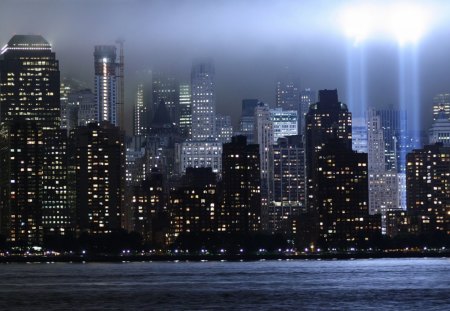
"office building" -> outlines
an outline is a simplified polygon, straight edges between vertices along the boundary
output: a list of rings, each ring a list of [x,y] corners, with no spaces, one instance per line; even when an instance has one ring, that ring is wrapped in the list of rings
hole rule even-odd
[[[180,84],[179,95],[179,101],[180,113],[179,124],[180,132],[183,136],[187,138],[191,137],[192,133],[192,108],[191,89],[189,84]]]
[[[205,61],[201,62],[195,62],[192,67],[191,74],[191,89],[192,111],[192,140],[203,140],[215,137],[216,98],[215,89],[215,71],[212,61]]]
[[[284,110],[281,108],[276,108],[274,109],[270,109],[270,117],[272,122],[273,128],[273,140],[272,144],[276,144],[279,138],[290,136],[298,135],[298,114],[296,110]]]
[[[180,97],[179,90],[180,92],[178,81],[173,77],[171,77],[165,74],[157,72],[153,74],[152,81],[152,88],[153,108],[155,113],[160,102],[164,101],[169,115],[172,123],[179,125],[180,111],[179,103]]]
[[[437,120],[439,117],[439,115],[443,113],[445,118],[450,119],[450,93],[440,93],[442,94],[437,94],[433,99],[433,120]]]
[[[233,128],[231,122],[231,118],[230,116],[222,115],[217,115],[215,121],[215,131],[217,140],[223,143],[226,143],[231,141],[231,137],[233,136]]]
[[[247,143],[252,144],[254,141],[253,135],[254,133],[254,129],[255,109],[259,103],[259,99],[243,99],[242,102],[242,107],[239,134],[247,137]]]

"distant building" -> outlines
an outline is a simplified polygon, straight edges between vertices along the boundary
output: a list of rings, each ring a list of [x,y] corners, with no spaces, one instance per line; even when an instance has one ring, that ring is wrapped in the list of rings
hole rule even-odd
[[[295,83],[292,79],[281,79],[277,82],[276,89],[276,107],[285,110],[294,110],[298,111],[300,102],[299,97],[299,90]]]
[[[271,118],[270,109],[265,103],[259,103],[255,110],[254,139],[254,143],[259,144],[260,171],[261,175],[261,210],[262,230],[268,230],[268,205],[271,199],[270,195],[271,175],[273,172],[272,156],[273,152],[273,123]]]
[[[445,147],[450,147],[450,121],[449,117],[445,115],[445,111],[441,110],[439,115],[438,116],[434,121],[429,131],[429,144],[442,143]]]
[[[95,47],[94,55],[95,81],[95,93],[97,105],[98,117],[97,122],[107,121],[117,126],[119,125],[118,90],[118,71],[116,51],[116,46],[112,45],[99,45]]]
[[[270,109],[270,116],[273,126],[273,140],[272,144],[276,144],[279,138],[290,136],[298,135],[298,118],[296,110],[284,110],[280,108],[275,109]]]
[[[213,173],[220,174],[222,170],[222,143],[218,141],[213,140],[209,141],[195,141],[193,140],[184,142],[179,145],[178,150],[177,156],[179,160],[177,162],[180,164],[179,171],[181,174],[185,174],[187,168],[191,167],[194,168],[205,168],[209,167],[212,169]]]
[[[231,117],[229,116],[222,115],[218,115],[216,116],[215,125],[215,132],[218,140],[223,143],[227,143],[227,142],[231,141],[231,137],[233,136],[233,128],[231,122]]]
[[[256,232],[261,229],[261,211],[259,146],[252,144],[247,144],[246,136],[234,136],[231,142],[223,145],[222,166],[221,200],[217,215],[218,219],[218,232],[232,233],[239,232],[243,233]]]
[[[242,102],[242,107],[239,133],[247,137],[247,142],[250,144],[254,142],[254,138],[253,136],[254,132],[255,114],[255,109],[259,103],[259,99],[243,99]]]
[[[316,96],[314,90],[313,92],[310,88],[306,88],[300,91],[300,102],[298,112],[298,131],[300,135],[304,135],[306,126],[305,125],[305,117],[309,110],[309,107],[316,102]]]
[[[152,80],[152,94],[154,111],[156,111],[159,104],[162,100],[165,102],[166,108],[169,114],[171,122],[177,125],[179,124],[180,112],[179,102],[180,98],[179,90],[179,85],[178,81],[174,78],[161,73],[154,73]]]
[[[77,126],[85,126],[90,123],[97,122],[98,118],[98,114],[97,105],[96,101],[95,96],[90,89],[85,89],[77,91],[71,92],[68,97],[69,107],[76,110],[72,113],[77,113],[71,116],[71,112],[69,109],[67,116],[67,127],[68,131],[72,130]]]
[[[179,95],[179,102],[180,112],[179,125],[180,131],[183,136],[187,138],[191,137],[192,133],[192,108],[191,87],[189,84],[180,84]]]
[[[191,72],[191,89],[192,111],[192,140],[204,140],[215,137],[215,120],[216,114],[215,73],[214,66],[212,61],[200,61],[193,64]]]
[[[437,120],[443,112],[445,118],[450,119],[450,93],[440,93],[442,94],[437,94],[433,99],[433,120]]]
[[[355,151],[362,153],[367,153],[368,151],[368,128],[366,118],[353,118],[352,123],[352,149]]]
[[[144,104],[144,88],[143,84],[138,84],[137,89],[134,108],[133,109],[133,134],[136,136],[140,136],[145,134],[147,130],[145,123],[146,111],[146,107]]]

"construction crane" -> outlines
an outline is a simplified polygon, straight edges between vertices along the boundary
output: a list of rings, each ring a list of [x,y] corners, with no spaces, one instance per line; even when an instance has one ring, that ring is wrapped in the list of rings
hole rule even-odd
[[[124,86],[124,39],[118,38],[115,43],[119,45],[119,60],[118,67],[119,73],[118,77],[119,81],[119,89],[118,100],[117,105],[119,109],[119,125],[121,130],[125,132],[124,119],[124,105],[125,105]]]

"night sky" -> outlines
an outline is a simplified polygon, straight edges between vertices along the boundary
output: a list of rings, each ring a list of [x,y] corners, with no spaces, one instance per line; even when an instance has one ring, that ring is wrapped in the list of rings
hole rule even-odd
[[[160,70],[172,72],[181,82],[188,82],[192,59],[200,57],[213,57],[216,66],[217,112],[231,114],[235,125],[240,113],[240,103],[243,98],[258,98],[273,106],[275,101],[275,81],[288,68],[296,77],[302,87],[338,89],[341,101],[347,102],[348,53],[353,47],[352,40],[345,36],[340,18],[343,9],[361,1],[236,1],[198,1],[82,0],[77,1],[61,0],[0,0],[0,44],[4,45],[15,34],[40,34],[50,41],[59,60],[62,76],[84,81],[88,87],[93,88],[93,56],[94,44],[113,44],[119,36],[125,39],[126,84],[127,112],[131,111],[139,72],[150,70]],[[426,6],[432,13],[427,29],[417,46],[418,53],[420,96],[419,100],[425,129],[430,124],[432,97],[439,92],[450,92],[450,21],[444,19],[450,14],[449,1],[416,1],[415,4]],[[368,104],[381,107],[398,103],[398,43],[387,35],[376,34],[364,41],[365,65]],[[390,1],[375,1],[380,8]],[[386,22],[381,18],[379,23]]]

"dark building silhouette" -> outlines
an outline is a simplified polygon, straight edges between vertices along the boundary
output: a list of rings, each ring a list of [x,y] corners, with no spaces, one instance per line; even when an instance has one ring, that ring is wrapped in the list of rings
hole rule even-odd
[[[179,84],[175,78],[166,75],[161,73],[154,73],[152,80],[152,94],[154,109],[157,110],[159,105],[161,101],[165,101],[166,108],[172,122],[178,125],[180,116],[179,97]]]
[[[261,228],[261,209],[260,176],[259,145],[254,144],[247,145],[247,140],[245,136],[234,136],[231,142],[223,145],[222,164],[222,175],[220,208],[218,212],[218,231],[229,233],[240,232],[245,233],[259,231]]]
[[[170,226],[169,243],[173,243],[181,234],[185,233],[189,234],[210,233],[216,231],[217,211],[217,197],[216,174],[212,172],[212,168],[187,168],[186,173],[183,177],[180,185],[170,192],[169,204]]]
[[[156,239],[155,236],[155,227],[154,223],[157,219],[158,214],[165,211],[165,197],[163,175],[155,169],[150,173],[148,177],[139,184],[133,187],[132,207],[133,211],[133,231],[140,233],[145,243],[154,243]]]
[[[121,228],[121,217],[124,191],[125,173],[124,134],[119,128],[108,122],[103,122],[99,124],[92,123],[84,127],[79,127],[71,132],[71,144],[70,148],[71,160],[75,176],[76,198],[76,213],[77,229],[82,232],[86,231],[93,234],[111,233]]]
[[[339,102],[338,97],[337,90],[319,90],[319,101],[315,104],[311,105],[305,119],[306,127],[305,147],[306,155],[307,196],[307,202],[308,210],[314,211],[318,208],[315,204],[315,198],[317,187],[317,154],[330,139],[340,139],[346,148],[351,150],[352,142],[352,128],[351,115],[346,105]]]
[[[259,103],[259,99],[243,99],[242,102],[242,107],[240,123],[240,134],[246,136],[249,144],[254,142],[254,135],[255,113],[255,109]]]
[[[318,244],[323,247],[342,249],[351,247],[360,248],[367,245],[381,233],[381,215],[369,215],[368,206],[368,180],[367,153],[357,153],[346,146],[346,142],[341,140],[329,140],[318,153],[317,168],[317,184],[316,205],[318,209],[319,240]]]
[[[406,169],[407,205],[407,209],[408,213],[412,219],[411,230],[414,233],[425,233],[440,232],[450,234],[450,147],[444,147],[441,142],[436,144],[424,146],[422,149],[416,149],[407,154]]]
[[[272,201],[269,207],[269,228],[270,232],[274,232],[288,234],[296,234],[294,221],[300,213],[305,211],[306,207],[305,193],[306,191],[305,180],[305,152],[302,141],[301,136],[297,135],[278,139],[278,143],[273,146],[273,167],[272,190]]]

